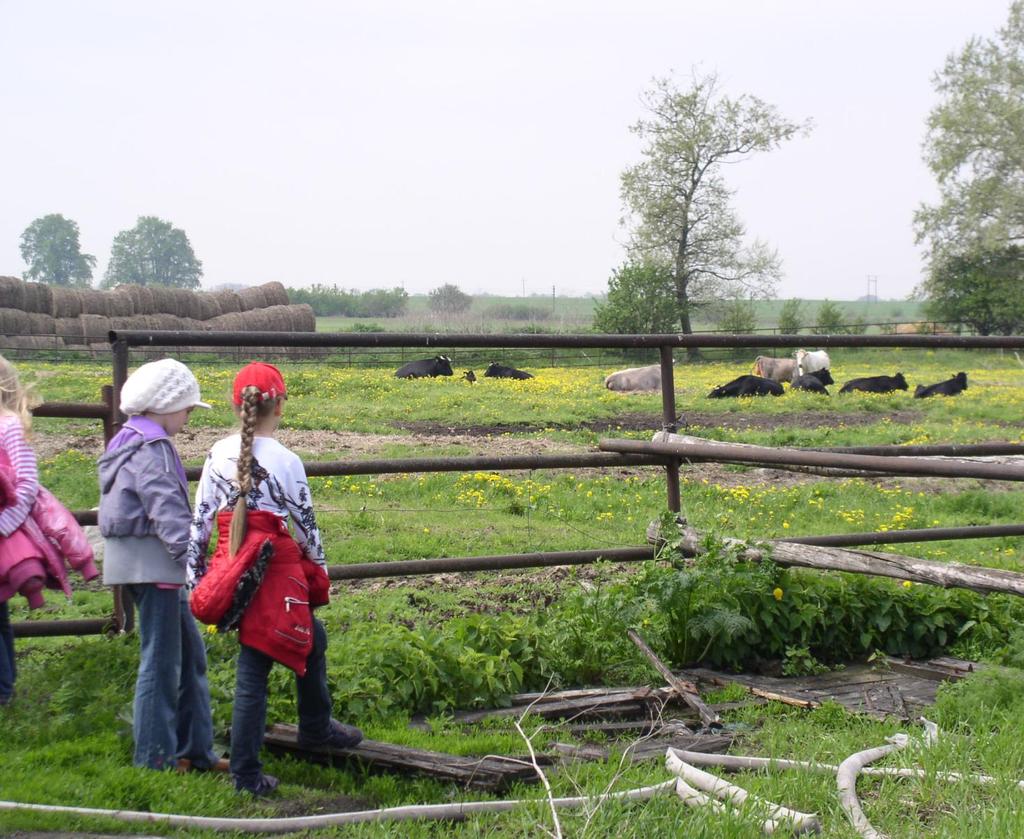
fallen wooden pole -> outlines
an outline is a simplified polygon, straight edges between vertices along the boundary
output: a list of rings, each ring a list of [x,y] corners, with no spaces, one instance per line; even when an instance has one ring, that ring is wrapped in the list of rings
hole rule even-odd
[[[697,712],[704,725],[710,728],[721,727],[721,719],[717,713],[707,706],[700,697],[698,689],[695,683],[686,681],[676,676],[657,656],[650,648],[641,636],[634,629],[629,629],[626,634],[664,678],[682,700]]]
[[[1024,596],[1024,574],[979,566],[970,566],[959,563],[943,563],[895,554],[870,551],[857,551],[776,541],[771,542],[763,548],[750,545],[742,540],[726,537],[721,542],[739,549],[739,558],[751,562],[771,561],[786,567],[802,567],[886,577],[939,586],[945,588],[962,588],[982,593],[1006,593]],[[679,548],[684,557],[697,557],[704,553],[702,534],[686,525],[685,520],[681,520]],[[656,525],[652,523],[649,534]]]
[[[599,448],[604,451],[632,454],[658,455],[676,457],[683,459],[692,458],[719,462],[842,468],[903,475],[961,478],[981,478],[995,480],[1024,481],[1024,466],[913,458],[860,455],[753,446],[746,444],[729,444],[690,438],[701,442],[686,443],[676,442],[651,442],[623,439],[606,439],[600,441]]]

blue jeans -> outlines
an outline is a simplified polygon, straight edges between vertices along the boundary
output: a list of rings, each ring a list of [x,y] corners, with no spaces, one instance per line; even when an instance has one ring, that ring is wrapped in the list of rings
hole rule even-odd
[[[133,762],[137,766],[157,769],[174,768],[178,758],[188,758],[196,769],[207,769],[218,760],[212,748],[213,735],[204,643],[190,609],[186,589],[161,589],[153,584],[136,584],[127,586],[138,608],[138,629],[140,636],[140,661],[134,700],[133,730],[135,745]]]
[[[0,700],[9,700],[13,694],[16,675],[16,668],[14,652],[14,639],[9,617],[8,603],[5,601],[0,604]]]
[[[267,693],[268,676],[274,660],[263,653],[245,645],[241,645],[238,659],[231,733],[230,770],[239,786],[252,786],[262,774],[262,764],[259,758],[266,721]],[[313,646],[308,658],[306,674],[296,678],[297,699],[300,735],[315,740],[324,740],[330,732],[332,704],[327,684],[326,663],[327,635],[322,623],[313,618]]]

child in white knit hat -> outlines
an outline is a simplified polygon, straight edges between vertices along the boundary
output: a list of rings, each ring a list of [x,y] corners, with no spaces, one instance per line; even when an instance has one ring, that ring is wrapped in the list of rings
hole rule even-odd
[[[171,438],[184,427],[194,407],[211,407],[200,400],[199,384],[186,365],[170,358],[141,365],[123,384],[120,408],[129,418],[99,460],[100,489],[99,526],[105,542],[103,583],[126,586],[137,606],[140,641],[140,662],[135,692],[133,724],[135,765],[157,769],[189,766],[201,770],[227,767],[212,751],[213,737],[204,643],[190,610],[185,584],[191,512],[185,471]]]

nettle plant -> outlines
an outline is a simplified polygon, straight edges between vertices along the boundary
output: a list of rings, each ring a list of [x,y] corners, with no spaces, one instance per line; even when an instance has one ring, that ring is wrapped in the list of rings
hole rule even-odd
[[[902,581],[849,574],[785,569],[770,562],[771,545],[757,544],[764,560],[754,563],[742,559],[745,544],[725,543],[710,533],[704,536],[698,558],[683,557],[675,516],[669,512],[660,523],[666,542],[658,561],[650,562],[629,583],[634,604],[645,604],[638,622],[647,626],[653,643],[676,667],[701,663],[738,669],[771,662],[782,662],[787,673],[794,675],[816,672],[822,662],[833,663],[862,659],[878,649],[892,655],[926,657],[949,649],[998,656],[1004,640],[1024,615],[1024,607],[1017,599],[999,595],[985,597],[959,589],[946,590]]]

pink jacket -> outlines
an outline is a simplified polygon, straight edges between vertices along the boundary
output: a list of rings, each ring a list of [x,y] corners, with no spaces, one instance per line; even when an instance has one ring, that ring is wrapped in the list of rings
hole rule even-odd
[[[72,595],[68,579],[67,565],[80,572],[86,581],[97,577],[99,572],[95,564],[93,551],[84,532],[70,512],[47,490],[40,485],[31,513],[11,537],[0,539],[0,602],[4,602],[16,593],[18,586],[11,584],[12,572],[20,562],[31,561],[41,565],[45,573],[47,587],[61,590],[68,596]],[[14,497],[14,480],[10,466],[0,451],[0,499],[6,500]]]

